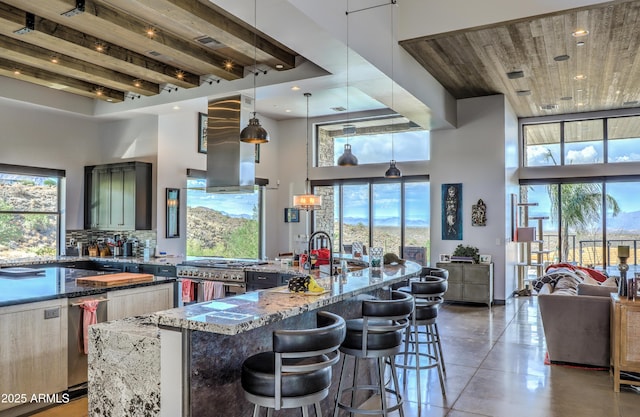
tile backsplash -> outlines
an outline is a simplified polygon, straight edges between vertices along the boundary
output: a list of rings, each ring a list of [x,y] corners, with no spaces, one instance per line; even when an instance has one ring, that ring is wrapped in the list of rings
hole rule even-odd
[[[76,246],[77,243],[81,243],[85,253],[80,255],[88,255],[87,249],[89,243],[102,239],[113,239],[115,235],[119,235],[122,239],[133,239],[138,242],[134,247],[134,252],[133,256],[142,257],[146,240],[149,240],[152,255],[157,243],[157,236],[156,231],[150,230],[113,231],[99,230],[66,230],[65,246]]]

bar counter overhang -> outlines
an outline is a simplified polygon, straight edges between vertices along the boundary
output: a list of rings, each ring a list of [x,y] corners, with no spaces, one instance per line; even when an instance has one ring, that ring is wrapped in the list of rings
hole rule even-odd
[[[378,270],[369,268],[317,280],[328,292],[322,295],[292,294],[283,287],[251,292],[236,296],[97,325],[90,327],[89,378],[89,416],[122,416],[211,417],[224,416],[235,417],[251,415],[253,406],[245,400],[240,381],[242,361],[253,354],[271,349],[273,329],[301,329],[314,327],[316,310],[325,310],[341,315],[346,319],[357,317],[361,314],[361,300],[372,297],[387,298],[391,285],[419,275],[423,267],[410,261],[403,265],[386,265]],[[321,402],[323,414],[330,415],[337,383],[333,383],[329,397]],[[299,409],[278,411],[281,416],[298,415]],[[334,368],[334,382],[339,374]]]

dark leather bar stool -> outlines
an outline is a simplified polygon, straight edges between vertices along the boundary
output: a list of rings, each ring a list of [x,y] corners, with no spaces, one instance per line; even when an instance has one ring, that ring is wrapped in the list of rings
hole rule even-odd
[[[402,396],[400,392],[395,364],[395,356],[402,348],[402,334],[409,324],[409,318],[414,306],[413,297],[409,294],[391,290],[391,300],[363,300],[362,305],[362,318],[347,321],[347,332],[346,337],[340,348],[344,356],[334,413],[334,417],[338,416],[341,409],[353,414],[380,415],[386,416],[397,409],[402,417],[404,416]],[[376,410],[361,409],[353,405],[357,393],[363,391],[378,394],[381,399],[381,408]],[[375,365],[376,377],[376,384],[371,383],[358,385],[359,367],[361,359],[372,359]],[[347,358],[354,357],[353,386],[345,387]],[[385,362],[390,363],[392,379],[394,384],[393,389],[384,387]],[[386,396],[387,392],[394,394],[396,400],[394,405],[389,405]],[[351,395],[349,404],[343,401],[343,397],[349,391]]]
[[[256,354],[245,360],[242,367],[241,382],[246,399],[255,405],[253,416],[258,417],[261,407],[267,407],[269,417],[274,410],[301,407],[303,416],[308,417],[308,405],[315,404],[316,416],[321,417],[320,401],[328,395],[332,377],[332,366],[339,361],[340,355],[339,348],[345,337],[346,331],[345,319],[335,314],[322,311],[317,313],[317,328],[300,330],[277,330],[273,332],[273,351]]]
[[[403,362],[395,364],[404,370],[403,379],[406,386],[407,379],[406,370],[413,369],[416,375],[417,402],[421,405],[421,370],[437,368],[442,395],[446,396],[444,381],[443,377],[446,373],[439,332],[437,326],[437,318],[439,306],[443,301],[442,297],[447,290],[448,284],[444,278],[438,277],[425,277],[420,281],[411,281],[410,291],[414,299],[415,307],[410,319],[410,326],[406,329],[404,341],[404,350],[397,358],[402,356]],[[421,350],[421,346],[426,347]]]
[[[447,269],[434,267],[426,267],[426,266],[422,268],[421,273],[419,277],[411,278],[406,281],[405,282],[395,286],[394,290],[395,289],[409,293],[411,292],[410,287],[410,283],[413,281],[422,281],[431,276],[438,277],[448,280],[449,275],[449,271]]]

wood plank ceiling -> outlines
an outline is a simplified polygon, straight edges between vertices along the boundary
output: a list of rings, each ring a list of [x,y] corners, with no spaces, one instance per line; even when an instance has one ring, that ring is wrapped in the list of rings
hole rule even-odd
[[[202,84],[243,78],[246,66],[251,68],[249,74],[272,70],[286,70],[295,67],[296,53],[207,1],[180,0],[0,0],[0,75],[13,78],[88,97],[119,103],[129,97],[157,95],[164,90],[196,87]]]
[[[501,93],[506,96],[519,117],[528,117],[638,107],[640,98],[640,1],[615,1],[588,7],[501,23],[493,25],[401,41],[401,45],[456,98],[460,99]],[[585,29],[589,34],[575,37],[572,32]]]

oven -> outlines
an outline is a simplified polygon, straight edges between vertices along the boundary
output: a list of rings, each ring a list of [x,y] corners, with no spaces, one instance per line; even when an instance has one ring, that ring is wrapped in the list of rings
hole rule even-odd
[[[181,283],[181,292],[183,283],[188,279],[191,284],[191,302],[201,302],[206,301],[204,287],[206,281],[213,281],[222,284],[223,292],[224,296],[229,296],[246,293],[246,279],[245,268],[259,264],[265,263],[260,261],[243,260],[241,261],[225,259],[207,258],[188,261],[186,261],[176,266],[177,277]]]

